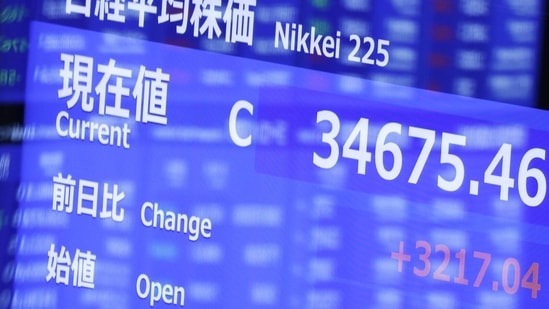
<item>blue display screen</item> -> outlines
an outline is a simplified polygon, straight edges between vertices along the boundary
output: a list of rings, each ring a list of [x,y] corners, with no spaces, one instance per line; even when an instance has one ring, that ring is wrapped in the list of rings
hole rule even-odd
[[[29,23],[36,20],[152,41],[279,63],[407,86],[527,106],[537,106],[543,38],[545,1],[537,0],[526,1],[508,0],[496,2],[486,0],[380,1],[365,0],[325,1],[296,1],[288,0],[265,3],[257,0],[244,1],[222,0],[213,1],[169,0],[140,1],[98,0],[50,0],[37,2],[28,0],[4,0],[0,6],[0,103],[23,102],[27,67]],[[294,42],[285,48],[274,48],[275,31],[278,24],[282,27],[295,25]],[[319,35],[334,38],[333,56],[330,48],[310,48]],[[233,25],[250,21],[254,30],[237,34]],[[375,59],[384,48],[391,57],[387,64],[376,63]],[[113,53],[119,51],[121,47],[109,45]]]
[[[546,95],[546,2],[541,0],[405,0],[282,1],[239,0],[0,0],[0,309],[47,308],[371,308],[375,309],[548,308],[549,200],[547,193],[549,128]]]
[[[546,111],[275,63],[35,21],[31,26],[25,109],[26,139],[22,143],[16,257],[11,304],[13,308],[297,308],[542,308],[549,306],[546,290],[548,249],[547,144],[549,129]],[[381,71],[392,50],[376,39],[375,71]],[[300,29],[298,24],[277,25],[280,46]],[[336,55],[337,36],[318,47],[322,53]],[[413,14],[418,6],[410,4],[402,14]],[[351,53],[341,45],[340,55]],[[317,50],[313,41],[307,51]]]

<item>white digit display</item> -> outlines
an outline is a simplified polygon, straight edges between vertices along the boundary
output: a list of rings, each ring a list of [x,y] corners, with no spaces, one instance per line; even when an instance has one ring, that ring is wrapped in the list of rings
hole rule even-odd
[[[411,137],[423,139],[425,140],[421,151],[411,174],[409,178],[408,182],[413,184],[417,184],[417,183],[426,163],[429,156],[435,143],[436,133],[435,131],[416,127],[409,127],[409,136]]]
[[[503,144],[500,148],[498,152],[494,157],[490,164],[486,170],[484,176],[484,182],[488,184],[492,184],[500,187],[500,200],[507,201],[509,193],[510,188],[513,188],[515,183],[514,179],[510,177],[511,171],[511,154],[512,146],[509,144]],[[500,162],[501,164],[501,172],[499,176],[495,174],[496,169]]]
[[[322,157],[315,152],[313,155],[313,163],[317,166],[325,169],[329,169],[333,167],[337,164],[339,157],[339,145],[335,139],[338,135],[340,130],[340,123],[339,119],[337,115],[331,111],[324,110],[317,113],[317,124],[324,122],[328,122],[331,126],[330,132],[324,132],[322,135],[322,142],[328,144],[330,148],[330,152],[328,157]]]
[[[459,135],[443,132],[442,135],[441,154],[440,161],[441,164],[448,164],[452,166],[455,170],[455,174],[454,179],[448,180],[439,175],[437,179],[438,187],[446,191],[452,192],[458,190],[461,186],[463,182],[465,173],[465,168],[463,162],[459,156],[450,153],[450,145],[465,146],[466,144],[466,137]]]
[[[545,198],[547,190],[547,184],[545,175],[539,168],[529,168],[531,162],[535,159],[545,160],[546,153],[545,149],[535,148],[529,150],[523,157],[520,164],[518,176],[518,184],[519,194],[522,200],[527,206],[536,207],[540,205]],[[537,183],[537,191],[533,197],[528,193],[527,186],[527,182],[530,177]]]
[[[511,189],[516,187],[521,200],[526,206],[537,207],[543,203],[547,194],[547,180],[543,170],[538,167],[538,161],[545,161],[546,150],[541,148],[533,148],[527,151],[521,158],[518,172],[512,170],[513,156],[517,156],[510,143],[503,143],[484,170],[483,179],[466,179],[466,165],[460,156],[460,152],[466,151],[467,141],[467,136],[445,132],[438,133],[434,130],[413,126],[403,128],[403,124],[396,122],[384,123],[374,137],[370,130],[371,120],[366,118],[359,118],[348,136],[340,137],[341,129],[341,122],[339,116],[331,110],[322,110],[317,113],[316,124],[327,123],[330,127],[328,131],[322,133],[322,143],[328,145],[329,151],[328,156],[321,156],[317,152],[313,152],[313,162],[317,167],[328,169],[335,167],[339,161],[340,157],[356,161],[356,174],[361,175],[367,175],[367,166],[372,160],[378,174],[383,180],[392,181],[398,178],[402,172],[404,166],[410,166],[412,170],[408,176],[407,183],[417,185],[421,177],[432,153],[436,151],[435,145],[440,145],[440,158],[439,162],[441,170],[437,176],[436,184],[442,191],[453,192],[460,190],[465,182],[469,184],[468,193],[472,196],[482,195],[482,185],[491,185],[499,187],[499,200],[508,202]],[[402,147],[395,138],[403,135],[407,138],[421,139],[421,148],[417,156],[408,161],[407,157],[411,155],[404,151]],[[368,143],[369,137],[376,140],[373,149],[368,149]],[[344,140],[341,149],[338,140]]]
[[[343,146],[342,156],[345,158],[357,160],[357,173],[365,176],[366,170],[366,162],[371,162],[371,153],[367,151],[368,130],[369,120],[364,118],[361,118],[353,129]],[[356,149],[352,148],[355,140],[358,140],[358,148]]]
[[[402,125],[398,123],[389,123],[382,127],[379,133],[376,141],[375,154],[376,169],[381,177],[386,180],[392,180],[397,178],[401,171],[403,162],[402,163],[403,158],[401,150],[397,144],[393,142],[387,142],[387,137],[392,133],[401,135]],[[384,154],[388,152],[393,156],[393,165],[391,169],[387,169],[384,162]]]

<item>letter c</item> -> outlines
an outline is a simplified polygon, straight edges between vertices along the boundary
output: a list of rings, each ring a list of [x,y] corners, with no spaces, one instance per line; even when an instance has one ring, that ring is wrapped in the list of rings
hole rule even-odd
[[[146,209],[148,208],[152,210],[153,206],[153,204],[149,202],[145,202],[142,206],[141,211],[141,220],[143,225],[149,227],[153,225],[153,221],[151,220],[147,220],[145,214]]]
[[[62,111],[57,115],[56,120],[56,130],[58,134],[58,135],[63,137],[68,136],[68,130],[63,130],[61,127],[61,121],[63,118],[68,119],[69,117],[68,113],[66,111]]]
[[[238,100],[233,106],[230,113],[229,118],[229,130],[230,136],[232,140],[237,146],[244,147],[250,146],[252,142],[252,133],[245,137],[240,136],[237,131],[237,116],[240,110],[244,109],[249,112],[250,115],[253,115],[253,105],[249,102],[245,100]]]

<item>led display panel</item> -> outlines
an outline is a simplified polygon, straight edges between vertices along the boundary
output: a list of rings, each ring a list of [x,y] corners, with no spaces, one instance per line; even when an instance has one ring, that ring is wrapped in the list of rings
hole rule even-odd
[[[1,3],[2,67],[0,152],[2,273],[0,308],[544,308],[549,305],[546,283],[549,252],[547,179],[548,112],[534,107],[539,93],[543,2],[537,1],[362,1],[262,2],[255,0],[211,1],[128,1],[52,0],[36,3]]]

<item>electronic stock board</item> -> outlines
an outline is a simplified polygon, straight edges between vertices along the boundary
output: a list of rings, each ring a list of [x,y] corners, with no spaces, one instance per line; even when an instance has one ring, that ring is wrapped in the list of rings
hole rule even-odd
[[[18,143],[2,146],[0,174],[6,198],[12,192],[15,203],[5,202],[2,220],[4,268],[0,307],[18,308],[547,308],[549,301],[546,284],[549,252],[547,187],[549,135],[548,112],[529,107],[535,104],[543,2],[427,1],[262,2],[253,0],[227,1],[62,1],[45,1],[40,10],[16,3],[3,5],[1,21],[25,33],[2,34],[1,52],[18,54],[2,58],[2,99],[6,102],[24,101],[21,115],[23,126],[12,132]],[[24,19],[26,27],[14,27]]]

